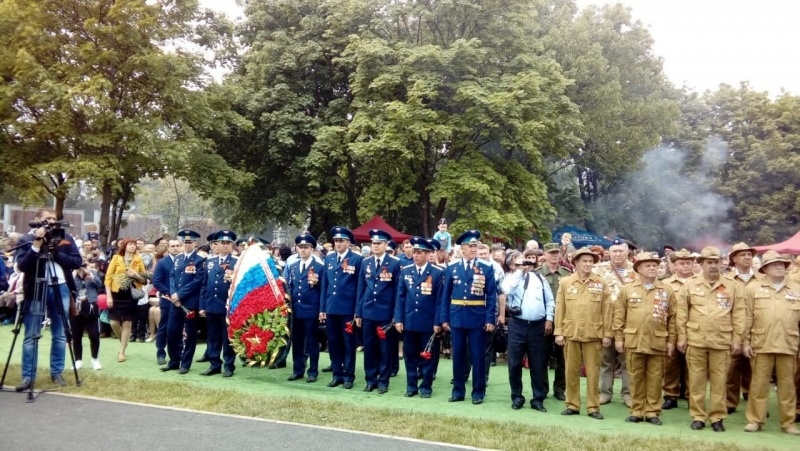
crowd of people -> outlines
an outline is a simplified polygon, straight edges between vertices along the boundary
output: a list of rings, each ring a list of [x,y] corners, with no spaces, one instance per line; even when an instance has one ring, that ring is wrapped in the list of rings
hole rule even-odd
[[[661,425],[661,410],[679,408],[678,399],[688,399],[692,430],[700,430],[709,422],[713,431],[724,432],[724,419],[738,408],[742,397],[747,402],[745,431],[758,432],[765,423],[769,385],[775,381],[780,409],[779,424],[785,433],[800,435],[794,423],[800,418],[798,353],[800,346],[800,261],[769,251],[759,261],[756,250],[740,242],[725,255],[713,246],[694,253],[665,246],[660,252],[638,252],[630,243],[616,238],[610,247],[574,248],[568,235],[559,243],[528,242],[523,250],[481,243],[481,232],[470,229],[453,240],[443,219],[433,238],[413,237],[397,245],[386,231],[370,230],[371,244],[359,248],[351,231],[342,226],[331,229],[332,243],[319,243],[307,232],[295,237],[294,247],[242,240],[226,229],[207,236],[208,245],[198,247],[199,233],[182,229],[175,239],[146,244],[143,240],[123,239],[106,255],[92,230],[76,243],[67,235],[47,265],[36,265],[48,230],[39,228],[16,239],[17,253],[8,263],[9,273],[0,303],[5,324],[14,323],[14,308],[32,299],[36,271],[52,286],[39,309],[26,309],[21,391],[29,389],[37,371],[31,342],[47,315],[52,333],[51,378],[63,385],[65,339],[55,295],[61,294],[70,321],[77,370],[83,366],[82,339],[88,334],[93,370],[101,369],[98,353],[102,324],[108,323],[119,342],[118,362],[125,363],[128,341],[155,341],[155,358],[162,371],[190,372],[201,323],[206,325],[207,350],[197,361],[211,364],[201,375],[232,377],[237,363],[225,324],[231,276],[239,254],[250,245],[266,246],[280,265],[293,312],[291,381],[317,382],[321,349],[330,353],[330,387],[354,388],[357,351],[363,352],[365,391],[385,394],[404,360],[406,397],[431,398],[440,358],[452,359],[453,375],[449,402],[465,401],[471,372],[471,402],[483,403],[490,371],[500,353],[506,356],[512,409],[524,407],[523,368],[530,369],[531,409],[546,413],[544,402],[549,393],[566,405],[561,415],[579,415],[582,403],[580,377],[586,377],[585,412],[593,419],[603,419],[599,406],[612,402],[615,377],[621,379],[620,399],[631,411],[625,422]],[[52,209],[39,210],[37,220],[56,221]],[[548,367],[555,369],[551,385]]]

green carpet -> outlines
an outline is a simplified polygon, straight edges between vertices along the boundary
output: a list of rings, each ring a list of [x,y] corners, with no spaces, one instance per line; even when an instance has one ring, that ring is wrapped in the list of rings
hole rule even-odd
[[[527,406],[519,411],[512,410],[506,365],[502,363],[491,369],[489,386],[484,404],[475,406],[468,402],[453,404],[447,402],[451,387],[452,361],[441,359],[432,399],[404,398],[405,378],[402,361],[400,374],[392,379],[389,392],[383,395],[362,392],[365,383],[360,362],[363,355],[358,354],[357,382],[352,390],[325,387],[331,374],[322,372],[317,383],[307,384],[304,379],[290,382],[285,379],[291,374],[291,361],[288,368],[273,370],[262,368],[237,368],[234,378],[224,379],[219,376],[205,377],[199,375],[209,364],[194,363],[189,374],[181,376],[175,372],[159,372],[155,359],[155,347],[153,343],[132,343],[128,346],[126,363],[117,363],[118,341],[109,338],[101,340],[100,359],[103,366],[102,373],[123,377],[151,380],[183,381],[198,387],[233,389],[245,393],[275,394],[279,396],[295,396],[339,401],[357,406],[385,407],[399,409],[408,413],[425,412],[456,417],[483,418],[502,422],[513,421],[540,426],[559,426],[598,434],[597,441],[604,442],[604,435],[635,434],[643,437],[668,439],[678,437],[685,439],[723,442],[749,448],[766,447],[777,449],[800,449],[800,439],[782,433],[777,420],[778,416],[774,390],[771,394],[770,417],[762,433],[744,433],[746,401],[742,401],[737,411],[724,422],[728,432],[715,434],[709,427],[701,431],[689,430],[690,418],[685,400],[680,402],[680,408],[663,412],[662,419],[665,425],[658,427],[644,423],[632,424],[623,422],[629,413],[617,394],[609,405],[600,407],[606,419],[599,422],[584,415],[577,417],[563,417],[558,413],[565,408],[563,403],[549,396],[545,403],[548,413],[535,412]],[[5,364],[12,337],[10,326],[0,327],[0,357]],[[48,368],[50,337],[46,332],[40,347],[40,367]],[[88,339],[84,339],[84,372],[91,372],[88,344]],[[522,373],[526,399],[531,396],[528,371]],[[11,364],[21,362],[21,334]],[[320,369],[328,365],[327,354],[321,354]],[[63,374],[71,386],[75,381],[70,371]],[[17,383],[19,374],[10,374],[7,383]],[[205,345],[199,344],[196,355],[201,356]],[[618,392],[620,383],[617,379],[614,392]]]

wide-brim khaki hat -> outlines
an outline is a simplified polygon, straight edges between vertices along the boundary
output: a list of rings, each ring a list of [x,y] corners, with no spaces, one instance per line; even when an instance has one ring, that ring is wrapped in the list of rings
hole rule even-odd
[[[600,256],[592,252],[589,247],[584,247],[576,251],[571,260],[571,262],[574,266],[576,260],[583,255],[589,255],[593,257],[594,263],[598,263],[600,259]]]
[[[764,268],[773,263],[780,262],[784,264],[787,269],[792,265],[792,260],[782,255],[775,251],[771,250],[767,251],[763,257],[762,265],[758,269],[759,272],[764,273]]]
[[[739,242],[734,245],[728,253],[728,257],[731,265],[733,263],[733,259],[736,254],[740,252],[746,251],[750,251],[754,257],[757,253],[757,250],[749,246],[743,242]]]
[[[712,246],[707,246],[702,249],[699,256],[696,259],[697,262],[700,263],[705,260],[721,260],[721,254],[720,250],[716,247]]]
[[[678,260],[695,260],[695,256],[693,256],[691,252],[684,248],[683,248],[678,251],[672,252],[669,256],[669,260],[674,263]]]
[[[652,261],[660,264],[661,261],[657,254],[648,252],[641,252],[634,257],[635,260],[633,264],[633,270],[638,273],[638,269],[639,265],[643,263]]]

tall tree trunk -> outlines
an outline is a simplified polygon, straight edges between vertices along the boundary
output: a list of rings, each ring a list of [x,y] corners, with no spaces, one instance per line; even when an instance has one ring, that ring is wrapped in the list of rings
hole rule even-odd
[[[425,236],[432,236],[431,217],[431,206],[430,195],[427,189],[423,189],[420,195],[421,202],[422,206],[420,214],[421,214],[421,233]]]
[[[100,207],[99,231],[100,241],[103,247],[107,247],[110,240],[108,239],[110,230],[109,225],[109,216],[112,200],[112,191],[110,181],[104,181],[101,190],[102,195]]]

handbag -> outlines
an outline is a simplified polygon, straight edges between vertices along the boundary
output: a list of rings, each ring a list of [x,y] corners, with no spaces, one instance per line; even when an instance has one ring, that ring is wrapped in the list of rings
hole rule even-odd
[[[145,296],[145,292],[143,288],[136,288],[135,284],[131,281],[130,291],[132,299],[135,301],[141,300]],[[123,263],[125,264],[126,270],[130,269],[129,265],[125,262],[123,257]]]

